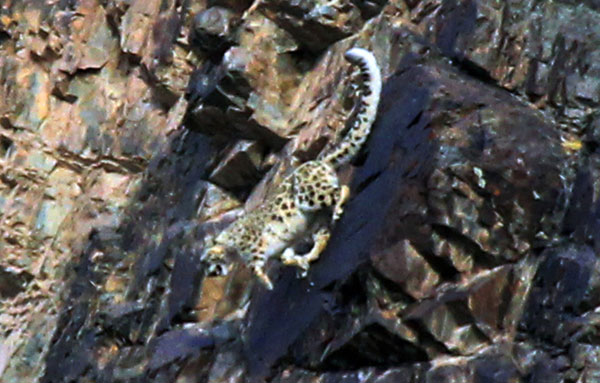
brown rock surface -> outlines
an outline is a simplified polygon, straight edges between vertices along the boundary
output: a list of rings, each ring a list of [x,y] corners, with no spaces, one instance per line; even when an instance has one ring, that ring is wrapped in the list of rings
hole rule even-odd
[[[5,382],[406,382],[416,383],[445,382],[600,382],[599,299],[600,93],[600,7],[593,1],[474,0],[338,1],[60,1],[8,0],[0,4],[0,381]],[[351,187],[352,195],[324,253],[302,280],[294,269],[270,262],[275,290],[261,289],[248,269],[237,261],[228,277],[205,277],[200,257],[205,239],[262,202],[299,160],[311,159],[338,140],[353,112],[352,70],[342,55],[352,45],[372,49],[386,77],[378,117],[364,151],[339,174]]]

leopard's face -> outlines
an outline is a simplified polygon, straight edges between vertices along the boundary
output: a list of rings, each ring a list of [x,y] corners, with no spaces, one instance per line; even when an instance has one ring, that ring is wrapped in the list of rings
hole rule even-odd
[[[223,246],[219,245],[215,245],[208,248],[203,254],[202,259],[207,265],[207,274],[211,276],[216,276],[227,275],[229,270],[225,257],[226,250]]]
[[[209,263],[206,270],[207,270],[207,275],[212,276],[224,276],[228,274],[229,270],[228,265],[225,263]]]

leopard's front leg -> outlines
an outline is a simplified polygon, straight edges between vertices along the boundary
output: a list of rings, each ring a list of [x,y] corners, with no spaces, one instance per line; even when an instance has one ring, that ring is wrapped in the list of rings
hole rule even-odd
[[[341,216],[343,213],[343,207],[349,199],[350,195],[350,190],[348,186],[342,185],[339,189],[339,193],[336,197],[336,199],[333,211],[332,220],[334,223],[341,218]]]
[[[265,269],[265,264],[266,264],[264,255],[259,254],[255,254],[250,261],[249,264],[254,273],[268,290],[273,290],[273,285]]]

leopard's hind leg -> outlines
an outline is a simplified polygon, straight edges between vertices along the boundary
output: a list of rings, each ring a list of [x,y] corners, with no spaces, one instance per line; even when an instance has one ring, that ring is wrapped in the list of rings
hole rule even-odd
[[[300,276],[304,277],[307,275],[310,263],[317,260],[324,249],[325,249],[330,237],[330,230],[326,227],[320,227],[313,235],[313,240],[314,244],[309,253],[300,255],[296,254],[293,247],[289,247],[282,253],[281,259],[284,264],[299,267],[302,271]]]

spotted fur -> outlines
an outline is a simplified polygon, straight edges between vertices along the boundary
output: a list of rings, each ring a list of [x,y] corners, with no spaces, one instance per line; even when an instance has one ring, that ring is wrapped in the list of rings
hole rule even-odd
[[[269,258],[280,255],[282,262],[287,265],[293,265],[301,269],[304,277],[307,273],[310,263],[316,260],[324,249],[329,238],[329,229],[322,221],[323,212],[331,211],[331,222],[338,221],[343,211],[343,206],[349,196],[348,186],[340,185],[335,169],[350,161],[358,152],[368,137],[372,125],[375,120],[381,88],[381,77],[379,68],[372,53],[362,48],[353,48],[346,52],[345,58],[360,69],[360,85],[361,95],[358,113],[351,129],[339,145],[316,160],[306,162],[294,170],[292,174],[285,179],[271,198],[262,205],[240,218],[218,235],[204,253],[203,258],[208,264],[208,271],[212,274],[223,274],[227,273],[226,252],[236,251],[250,267],[267,288],[272,289],[272,283],[265,270],[265,265]],[[314,246],[308,254],[297,255],[292,246],[309,232],[313,233]]]
[[[345,58],[351,63],[358,66],[360,70],[361,82],[361,98],[359,101],[359,109],[350,131],[340,145],[330,152],[324,155],[322,160],[330,164],[336,168],[350,161],[360,150],[369,136],[371,128],[376,116],[380,95],[382,83],[380,71],[375,58],[370,52],[360,48],[354,48],[346,51]]]

